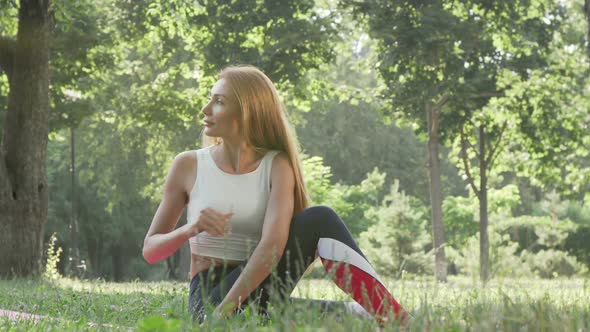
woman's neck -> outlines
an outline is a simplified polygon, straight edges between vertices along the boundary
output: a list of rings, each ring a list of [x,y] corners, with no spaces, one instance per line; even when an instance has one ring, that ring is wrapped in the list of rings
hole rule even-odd
[[[238,173],[242,170],[247,169],[255,162],[260,158],[259,154],[254,149],[247,145],[244,141],[238,142],[229,142],[224,140],[218,147],[219,151],[219,156],[223,158],[224,161],[228,161],[232,171]]]

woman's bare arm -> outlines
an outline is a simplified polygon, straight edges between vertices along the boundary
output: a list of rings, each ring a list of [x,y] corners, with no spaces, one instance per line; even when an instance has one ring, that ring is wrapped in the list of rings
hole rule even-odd
[[[150,227],[144,240],[143,255],[146,261],[151,264],[155,263],[172,255],[183,243],[196,234],[196,226],[190,223],[175,229],[184,208],[187,202],[188,196],[186,185],[187,181],[194,177],[194,173],[197,168],[197,162],[194,152],[188,151],[176,156],[168,173],[164,187],[163,197],[151,223]]]
[[[261,239],[240,275],[222,302],[217,308],[218,312],[232,309],[239,305],[270,273],[272,269],[281,258],[288,239],[291,219],[294,211],[294,192],[295,184],[294,171],[286,154],[281,153],[274,158],[271,174],[272,186],[263,225]]]

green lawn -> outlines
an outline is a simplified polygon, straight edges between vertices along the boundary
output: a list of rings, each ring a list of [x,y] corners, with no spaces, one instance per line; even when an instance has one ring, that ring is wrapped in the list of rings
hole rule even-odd
[[[55,282],[24,280],[0,280],[0,308],[37,314],[55,318],[34,324],[26,321],[13,322],[0,318],[0,330],[30,331],[99,329],[112,331],[113,326],[93,326],[88,323],[111,324],[126,330],[130,328],[142,331],[213,330],[223,331],[228,329],[251,330],[324,330],[328,331],[375,330],[379,327],[374,321],[347,315],[318,315],[316,311],[304,306],[279,307],[271,308],[271,321],[259,322],[256,317],[248,314],[234,317],[227,321],[208,320],[203,326],[193,325],[189,316],[186,312],[188,283],[170,282],[134,282],[117,284],[100,281],[79,281],[64,279]],[[420,280],[387,281],[389,288],[400,302],[412,312],[416,318],[411,330],[458,331],[464,330],[477,331],[539,331],[590,331],[590,281],[579,279],[550,281],[530,279],[495,280],[483,287],[473,280],[462,278],[451,278],[447,284],[438,284],[430,280]],[[301,281],[293,296],[340,300],[348,298],[328,280],[307,279]]]

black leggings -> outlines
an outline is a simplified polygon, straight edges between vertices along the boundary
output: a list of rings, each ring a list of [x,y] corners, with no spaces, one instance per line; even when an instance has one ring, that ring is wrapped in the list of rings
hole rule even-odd
[[[243,304],[253,303],[264,313],[269,302],[287,300],[297,283],[318,253],[326,270],[340,288],[349,294],[363,307],[377,318],[383,321],[391,311],[402,320],[407,314],[386,289],[352,237],[347,227],[338,215],[330,208],[323,206],[314,206],[306,209],[293,217],[284,253],[273,272],[254,290]],[[220,304],[239,276],[246,262],[236,266],[218,266],[195,275],[190,284],[189,307],[195,320],[201,321],[205,303],[215,306]]]

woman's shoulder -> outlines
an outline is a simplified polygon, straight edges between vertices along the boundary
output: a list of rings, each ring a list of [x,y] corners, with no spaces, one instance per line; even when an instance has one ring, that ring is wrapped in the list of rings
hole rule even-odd
[[[197,151],[199,150],[188,150],[179,153],[174,157],[173,163],[178,164],[179,166],[196,163],[197,161]]]
[[[273,160],[280,159],[284,159],[289,160],[289,156],[288,155],[285,151],[277,150],[268,150],[268,154],[269,154],[272,156]]]
[[[174,163],[176,163],[184,165],[193,165],[198,162],[199,156],[203,154],[211,148],[209,147],[204,147],[206,148],[202,148],[195,150],[189,150],[181,152],[176,155],[174,159]]]
[[[289,156],[286,152],[277,150],[271,150],[272,152],[272,169],[279,172],[292,171],[291,161],[290,160]]]
[[[184,151],[177,154],[174,159],[172,163],[172,169],[181,174],[187,175],[193,173],[198,163],[197,150],[187,150],[189,151]]]
[[[176,178],[179,185],[182,185],[187,193],[190,191],[196,178],[197,167],[198,161],[196,150],[189,150],[178,153],[175,157],[172,164],[172,176]]]

